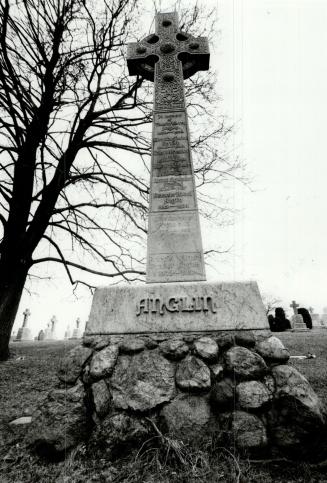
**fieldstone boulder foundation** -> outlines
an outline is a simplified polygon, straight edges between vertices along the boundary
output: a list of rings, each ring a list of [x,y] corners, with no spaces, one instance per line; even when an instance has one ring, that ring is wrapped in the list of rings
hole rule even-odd
[[[241,453],[267,455],[268,459],[277,455],[305,459],[327,444],[327,409],[302,374],[288,364],[289,352],[277,338],[246,332],[247,348],[242,345],[245,339],[231,332],[225,333],[217,332],[201,333],[141,334],[126,337],[119,335],[95,339],[85,338],[88,345],[75,347],[60,364],[58,375],[58,385],[36,409],[26,439],[32,449],[43,455],[61,457],[84,440],[88,446],[114,458],[140,446],[154,436],[158,441],[158,432],[188,444],[202,440],[214,439]]]

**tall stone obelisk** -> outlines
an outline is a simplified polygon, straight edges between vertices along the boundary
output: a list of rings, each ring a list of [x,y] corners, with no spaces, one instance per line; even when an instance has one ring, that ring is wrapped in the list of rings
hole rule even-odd
[[[209,55],[207,38],[197,38],[179,31],[177,12],[156,14],[156,33],[137,43],[129,44],[127,58],[130,75],[139,74],[154,82],[154,105],[149,217],[147,255],[147,282],[197,281],[206,280],[194,177],[190,145],[190,140],[184,92],[184,80],[200,70],[207,70],[209,66]]]

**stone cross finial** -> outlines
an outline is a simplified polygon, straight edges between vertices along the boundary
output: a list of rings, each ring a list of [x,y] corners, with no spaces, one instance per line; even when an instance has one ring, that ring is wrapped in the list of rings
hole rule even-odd
[[[295,316],[296,315],[298,314],[298,312],[297,308],[299,307],[299,303],[298,305],[293,299],[292,304],[290,304],[290,307],[293,308]]]
[[[28,319],[31,314],[30,310],[27,307],[23,313],[24,317],[23,323],[23,327],[26,327],[27,325]]]
[[[130,75],[139,75],[150,81],[154,81],[154,107],[149,217],[147,255],[147,282],[196,281],[205,279],[204,263],[195,186],[184,92],[184,80],[201,70],[209,70],[209,52],[207,39],[203,37],[195,37],[179,30],[177,12],[157,13],[155,33],[136,43],[128,44],[127,61]]]
[[[76,327],[79,328],[80,324],[80,320],[79,316],[76,320]]]
[[[55,315],[53,315],[51,319],[52,330],[54,328],[57,322],[57,319]]]

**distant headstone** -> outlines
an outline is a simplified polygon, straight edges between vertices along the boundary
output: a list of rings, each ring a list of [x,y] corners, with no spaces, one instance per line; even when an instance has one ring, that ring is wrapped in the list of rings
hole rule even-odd
[[[70,338],[74,339],[78,339],[82,338],[82,331],[80,325],[81,323],[80,318],[77,318],[76,323],[76,327],[73,331],[72,337]]]
[[[50,322],[51,322],[51,340],[54,340],[58,339],[57,332],[57,319],[55,315],[53,315]]]
[[[290,304],[290,307],[293,308],[294,314],[291,319],[292,323],[293,330],[295,331],[299,331],[308,330],[306,325],[304,322],[302,315],[298,313],[298,310],[299,304],[297,304],[293,299],[292,304]]]
[[[51,340],[52,338],[51,322],[49,321],[45,330],[45,333],[44,340]]]
[[[40,330],[37,338],[38,341],[43,341],[45,338],[45,332],[42,330]]]
[[[69,323],[66,328],[65,334],[64,335],[64,339],[70,339],[71,337],[71,331]]]
[[[27,307],[23,313],[24,317],[22,326],[18,331],[15,341],[29,341],[33,340],[33,337],[31,331],[28,327],[28,319],[31,314],[30,310]]]
[[[321,323],[322,325],[327,327],[327,307],[324,307],[323,310],[323,314],[321,316]]]

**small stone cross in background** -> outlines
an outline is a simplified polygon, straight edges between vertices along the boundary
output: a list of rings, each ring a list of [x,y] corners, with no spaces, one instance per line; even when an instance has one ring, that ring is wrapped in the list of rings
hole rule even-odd
[[[298,312],[297,308],[299,307],[299,303],[298,305],[293,299],[292,304],[290,304],[290,307],[293,308],[295,316],[296,315],[298,314]]]
[[[28,319],[31,314],[30,310],[27,307],[23,313],[24,317],[23,323],[23,327],[27,327]]]

